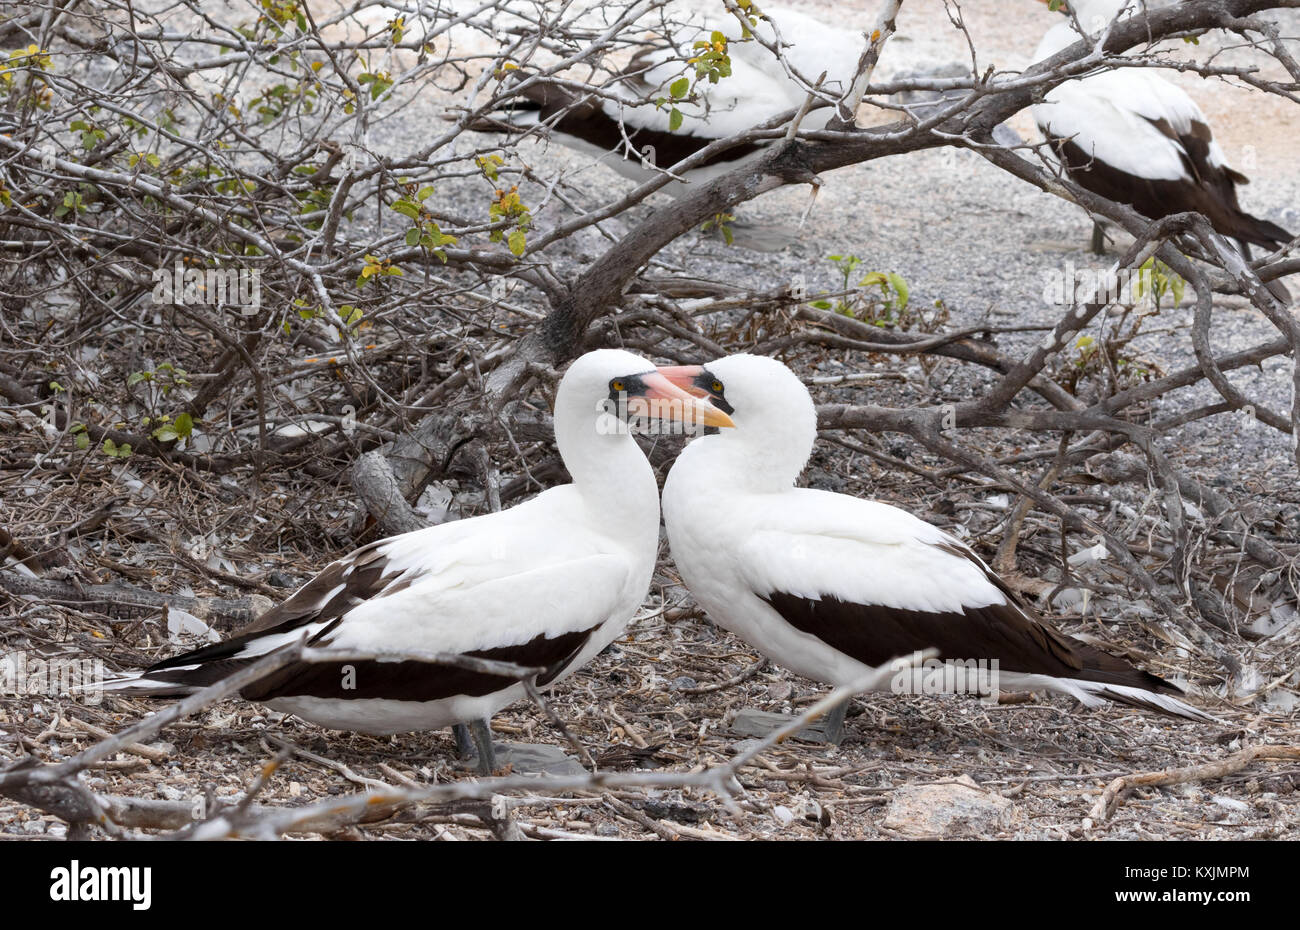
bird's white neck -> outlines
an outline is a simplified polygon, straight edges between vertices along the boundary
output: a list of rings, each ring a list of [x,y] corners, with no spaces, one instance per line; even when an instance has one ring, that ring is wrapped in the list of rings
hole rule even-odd
[[[670,474],[670,479],[687,480],[696,487],[713,489],[717,493],[731,492],[753,494],[780,493],[793,487],[801,474],[811,452],[811,436],[806,443],[791,440],[788,444],[769,440],[760,433],[743,435],[738,430],[697,438],[682,451]]]
[[[659,518],[658,489],[653,470],[631,434],[618,428],[619,424],[612,415],[598,413],[596,409],[575,409],[571,406],[558,406],[555,415],[555,431],[557,446],[576,489],[589,509],[611,525],[621,525],[631,534],[657,534]]]
[[[1126,5],[1131,7],[1130,14],[1144,12],[1141,0],[1080,0],[1074,3],[1074,17],[1061,17],[1046,33],[1035,51],[1034,62],[1040,61],[1051,56],[1084,38],[1074,24],[1074,19],[1091,36],[1095,37],[1107,26]],[[1151,7],[1158,5],[1153,2],[1147,5]]]

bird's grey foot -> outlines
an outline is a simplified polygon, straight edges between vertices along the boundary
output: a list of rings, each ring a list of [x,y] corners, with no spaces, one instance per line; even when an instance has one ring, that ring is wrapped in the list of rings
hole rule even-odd
[[[846,712],[852,700],[851,696],[834,707],[825,715],[822,729],[827,743],[838,746],[842,741],[844,734]]]
[[[468,759],[474,752],[474,748],[469,729],[465,724],[456,724],[451,728],[455,739],[457,756],[461,759]]]
[[[470,723],[469,728],[478,756],[478,770],[481,775],[490,775],[496,770],[496,761],[489,723],[486,719],[476,719]]]
[[[786,225],[759,222],[741,218],[732,220],[725,224],[730,232],[732,245],[749,250],[769,253],[782,251],[801,239],[799,229]],[[726,239],[724,234],[717,226],[710,226],[708,234],[718,238]]]
[[[1097,255],[1106,255],[1106,249],[1107,237],[1101,223],[1094,223],[1091,241],[1091,251]]]

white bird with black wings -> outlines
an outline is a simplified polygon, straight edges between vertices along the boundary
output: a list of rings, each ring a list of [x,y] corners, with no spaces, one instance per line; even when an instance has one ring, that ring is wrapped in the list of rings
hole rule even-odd
[[[665,483],[662,506],[673,559],[693,596],[714,621],[800,675],[837,686],[852,684],[873,667],[934,647],[943,660],[998,662],[995,686],[1003,690],[1050,690],[1069,694],[1091,707],[1108,699],[1196,720],[1214,719],[1173,696],[1179,689],[1121,659],[1053,630],[1026,605],[961,541],[896,507],[832,492],[794,487],[816,439],[816,411],[806,388],[786,366],[766,356],[736,355],[700,366],[658,369],[674,384],[710,401],[733,418],[735,429],[693,440],[680,454]]]
[[[1247,257],[1252,244],[1273,252],[1293,237],[1273,222],[1249,214],[1239,205],[1237,187],[1248,183],[1248,178],[1230,166],[1202,110],[1186,92],[1151,68],[1136,67],[1102,71],[1062,83],[1048,92],[1031,110],[1037,125],[1057,153],[1071,179],[1089,191],[1126,205],[1152,220],[1186,211],[1202,213],[1217,232],[1236,241]],[[1085,38],[1076,28],[1076,21],[1094,41],[1115,18],[1145,12],[1139,0],[1072,0],[1060,8],[1072,16],[1049,29],[1035,52],[1038,62]],[[1101,252],[1100,226],[1094,234],[1094,250]]]
[[[599,350],[577,359],[565,374],[557,391],[554,418],[557,448],[573,480],[506,511],[435,526],[372,543],[332,563],[280,605],[228,640],[157,663],[143,672],[106,685],[106,689],[156,695],[183,694],[215,682],[272,651],[305,638],[311,646],[369,653],[441,652],[544,668],[536,684],[552,685],[583,665],[619,635],[647,595],[658,546],[659,512],[655,474],[624,422],[626,397],[660,401],[661,416],[729,426],[728,417],[670,384],[645,359],[621,350]],[[426,662],[382,660],[292,664],[241,690],[241,696],[330,728],[384,735],[482,721],[526,692],[515,679]],[[490,766],[490,745],[482,723],[475,731],[482,766]]]
[[[764,41],[742,37],[742,26],[718,4],[717,10],[690,17],[666,36],[658,36],[637,53],[617,81],[600,95],[585,96],[579,88],[543,79],[522,92],[536,110],[510,113],[508,123],[518,129],[543,124],[566,146],[598,156],[617,151],[623,155],[610,163],[617,171],[641,181],[653,175],[655,169],[642,165],[643,158],[664,170],[715,142],[746,131],[782,113],[798,110],[808,100],[809,90],[825,72],[821,92],[837,98],[848,89],[866,41],[855,11],[852,24],[830,25],[792,9],[765,6],[751,33]],[[716,155],[688,173],[697,181],[725,172],[769,142],[745,142]],[[715,31],[725,37],[730,74],[715,81],[698,79],[692,63],[722,44],[712,45]],[[832,107],[817,107],[800,124],[805,129],[822,129],[835,111]],[[674,84],[684,78],[693,87],[689,97],[662,104]]]

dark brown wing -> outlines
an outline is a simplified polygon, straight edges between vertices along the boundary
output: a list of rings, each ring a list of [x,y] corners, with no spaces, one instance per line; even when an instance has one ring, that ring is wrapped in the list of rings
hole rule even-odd
[[[516,679],[422,661],[381,662],[375,661],[357,661],[344,663],[319,663],[288,666],[244,689],[241,694],[245,699],[261,701],[290,696],[305,696],[348,700],[361,699],[384,699],[408,701],[431,701],[454,696],[481,696],[509,687]],[[598,627],[549,638],[540,634],[524,644],[466,652],[467,656],[513,663],[521,666],[547,669],[537,680],[539,687],[548,684],[575,658]],[[319,638],[319,646],[330,645],[327,633]]]
[[[388,559],[377,550],[387,540],[381,540],[362,548],[330,564],[286,600],[223,641],[158,662],[145,671],[144,676],[154,681],[173,681],[179,685],[201,687],[216,681],[255,660],[259,655],[240,657],[246,646],[260,637],[284,634],[315,624],[339,619],[356,605],[386,593],[392,593],[406,586],[403,582],[394,583],[388,568]]]
[[[1149,121],[1162,133],[1180,144],[1186,154],[1181,157],[1190,178],[1174,180],[1150,179],[1121,170],[1097,158],[1070,139],[1048,137],[1071,179],[1089,191],[1117,202],[1130,205],[1142,215],[1155,219],[1182,212],[1195,212],[1204,215],[1216,231],[1232,239],[1274,250],[1293,238],[1286,230],[1271,222],[1248,214],[1239,206],[1236,185],[1247,181],[1244,176],[1225,166],[1212,165],[1209,160],[1210,128],[1197,120],[1188,133],[1178,134],[1165,120]]]
[[[868,666],[879,666],[895,658],[932,648],[939,650],[940,658],[997,660],[1002,671],[1091,681],[1178,693],[1179,689],[1125,661],[1058,632],[1046,623],[970,550],[955,543],[940,543],[937,548],[973,562],[1007,598],[1006,604],[964,607],[961,612],[916,610],[846,601],[828,595],[816,600],[775,590],[763,598],[789,623]]]

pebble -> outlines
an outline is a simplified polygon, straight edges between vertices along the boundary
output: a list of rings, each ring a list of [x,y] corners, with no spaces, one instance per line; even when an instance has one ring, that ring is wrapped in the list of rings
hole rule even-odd
[[[997,832],[1010,818],[1014,809],[1012,801],[997,794],[982,790],[970,776],[963,774],[951,782],[926,785],[906,785],[892,791],[882,824],[887,829],[912,837],[941,838],[964,832],[972,832],[985,837]]]

